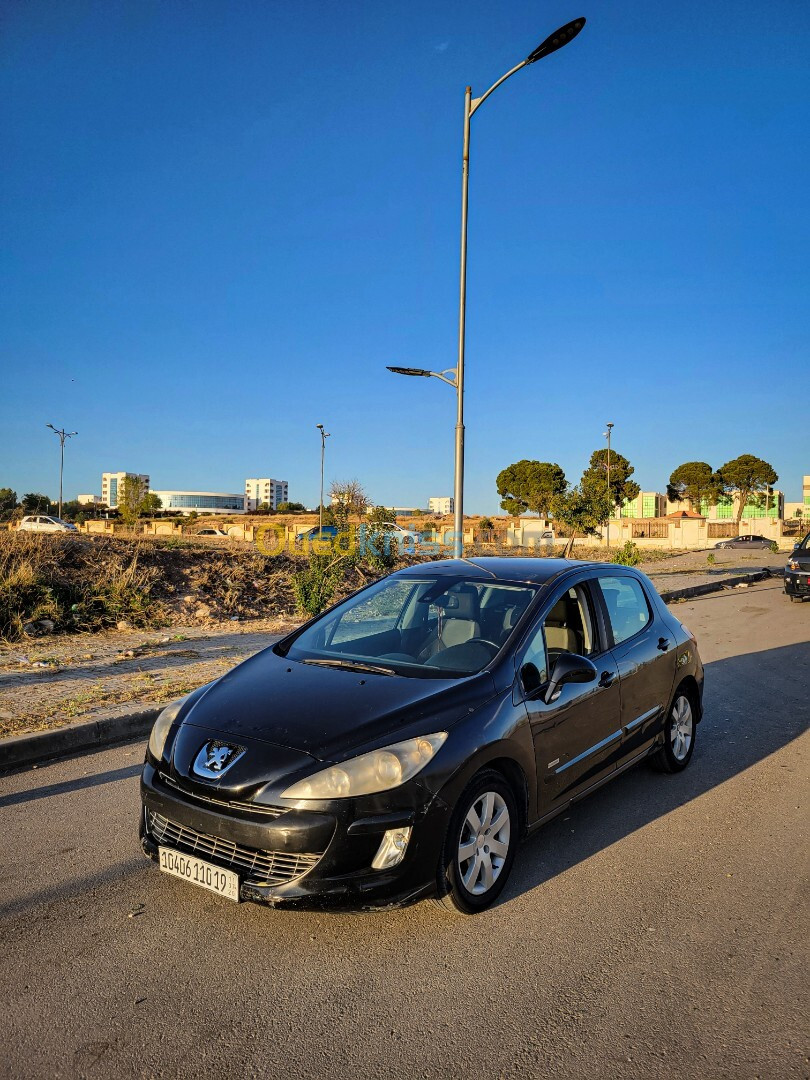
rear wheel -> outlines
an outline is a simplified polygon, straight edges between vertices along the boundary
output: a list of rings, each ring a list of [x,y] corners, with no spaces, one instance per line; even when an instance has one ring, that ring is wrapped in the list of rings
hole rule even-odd
[[[513,863],[519,834],[519,818],[516,800],[512,789],[501,774],[493,770],[488,770],[475,776],[458,801],[450,822],[439,869],[439,905],[454,913],[475,914],[486,909],[497,899],[505,885]]]
[[[691,697],[687,691],[681,688],[677,691],[668,715],[664,731],[665,740],[663,746],[650,757],[651,765],[659,771],[673,773],[681,771],[688,766],[694,750],[696,727],[694,706]]]

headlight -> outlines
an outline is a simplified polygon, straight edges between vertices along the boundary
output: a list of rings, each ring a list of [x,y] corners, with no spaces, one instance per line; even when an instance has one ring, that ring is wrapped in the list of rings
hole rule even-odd
[[[322,800],[353,797],[385,791],[399,786],[412,778],[431,760],[447,738],[447,732],[439,732],[400,742],[328,768],[296,783],[282,793],[282,798],[308,800]]]
[[[158,716],[153,726],[148,745],[148,752],[158,763],[161,759],[170,728],[176,718],[181,707],[186,699],[184,697],[166,706]]]

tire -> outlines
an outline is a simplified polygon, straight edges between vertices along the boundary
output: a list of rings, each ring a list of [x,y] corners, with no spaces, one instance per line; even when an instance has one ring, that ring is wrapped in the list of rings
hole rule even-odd
[[[497,899],[505,886],[513,864],[520,833],[520,822],[517,801],[512,788],[501,773],[490,769],[476,775],[459,798],[450,821],[438,870],[438,896],[436,902],[445,910],[454,914],[473,915],[485,910]]]
[[[664,744],[650,758],[650,763],[657,771],[671,774],[683,771],[690,763],[694,749],[696,732],[695,707],[692,696],[686,689],[679,687],[668,712],[664,730]]]

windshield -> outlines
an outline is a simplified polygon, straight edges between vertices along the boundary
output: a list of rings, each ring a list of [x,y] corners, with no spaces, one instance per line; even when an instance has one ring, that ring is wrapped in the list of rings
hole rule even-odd
[[[291,660],[383,674],[429,678],[463,677],[485,669],[502,647],[536,593],[536,587],[451,577],[426,575],[422,577],[387,578],[332,609],[288,643],[276,649]]]

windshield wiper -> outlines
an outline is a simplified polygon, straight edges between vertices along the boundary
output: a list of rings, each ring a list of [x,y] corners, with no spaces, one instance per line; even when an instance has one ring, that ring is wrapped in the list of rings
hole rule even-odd
[[[338,659],[331,659],[309,658],[301,661],[302,663],[316,665],[342,668],[348,670],[379,674],[389,676],[396,676],[396,671],[391,668],[357,661]]]

